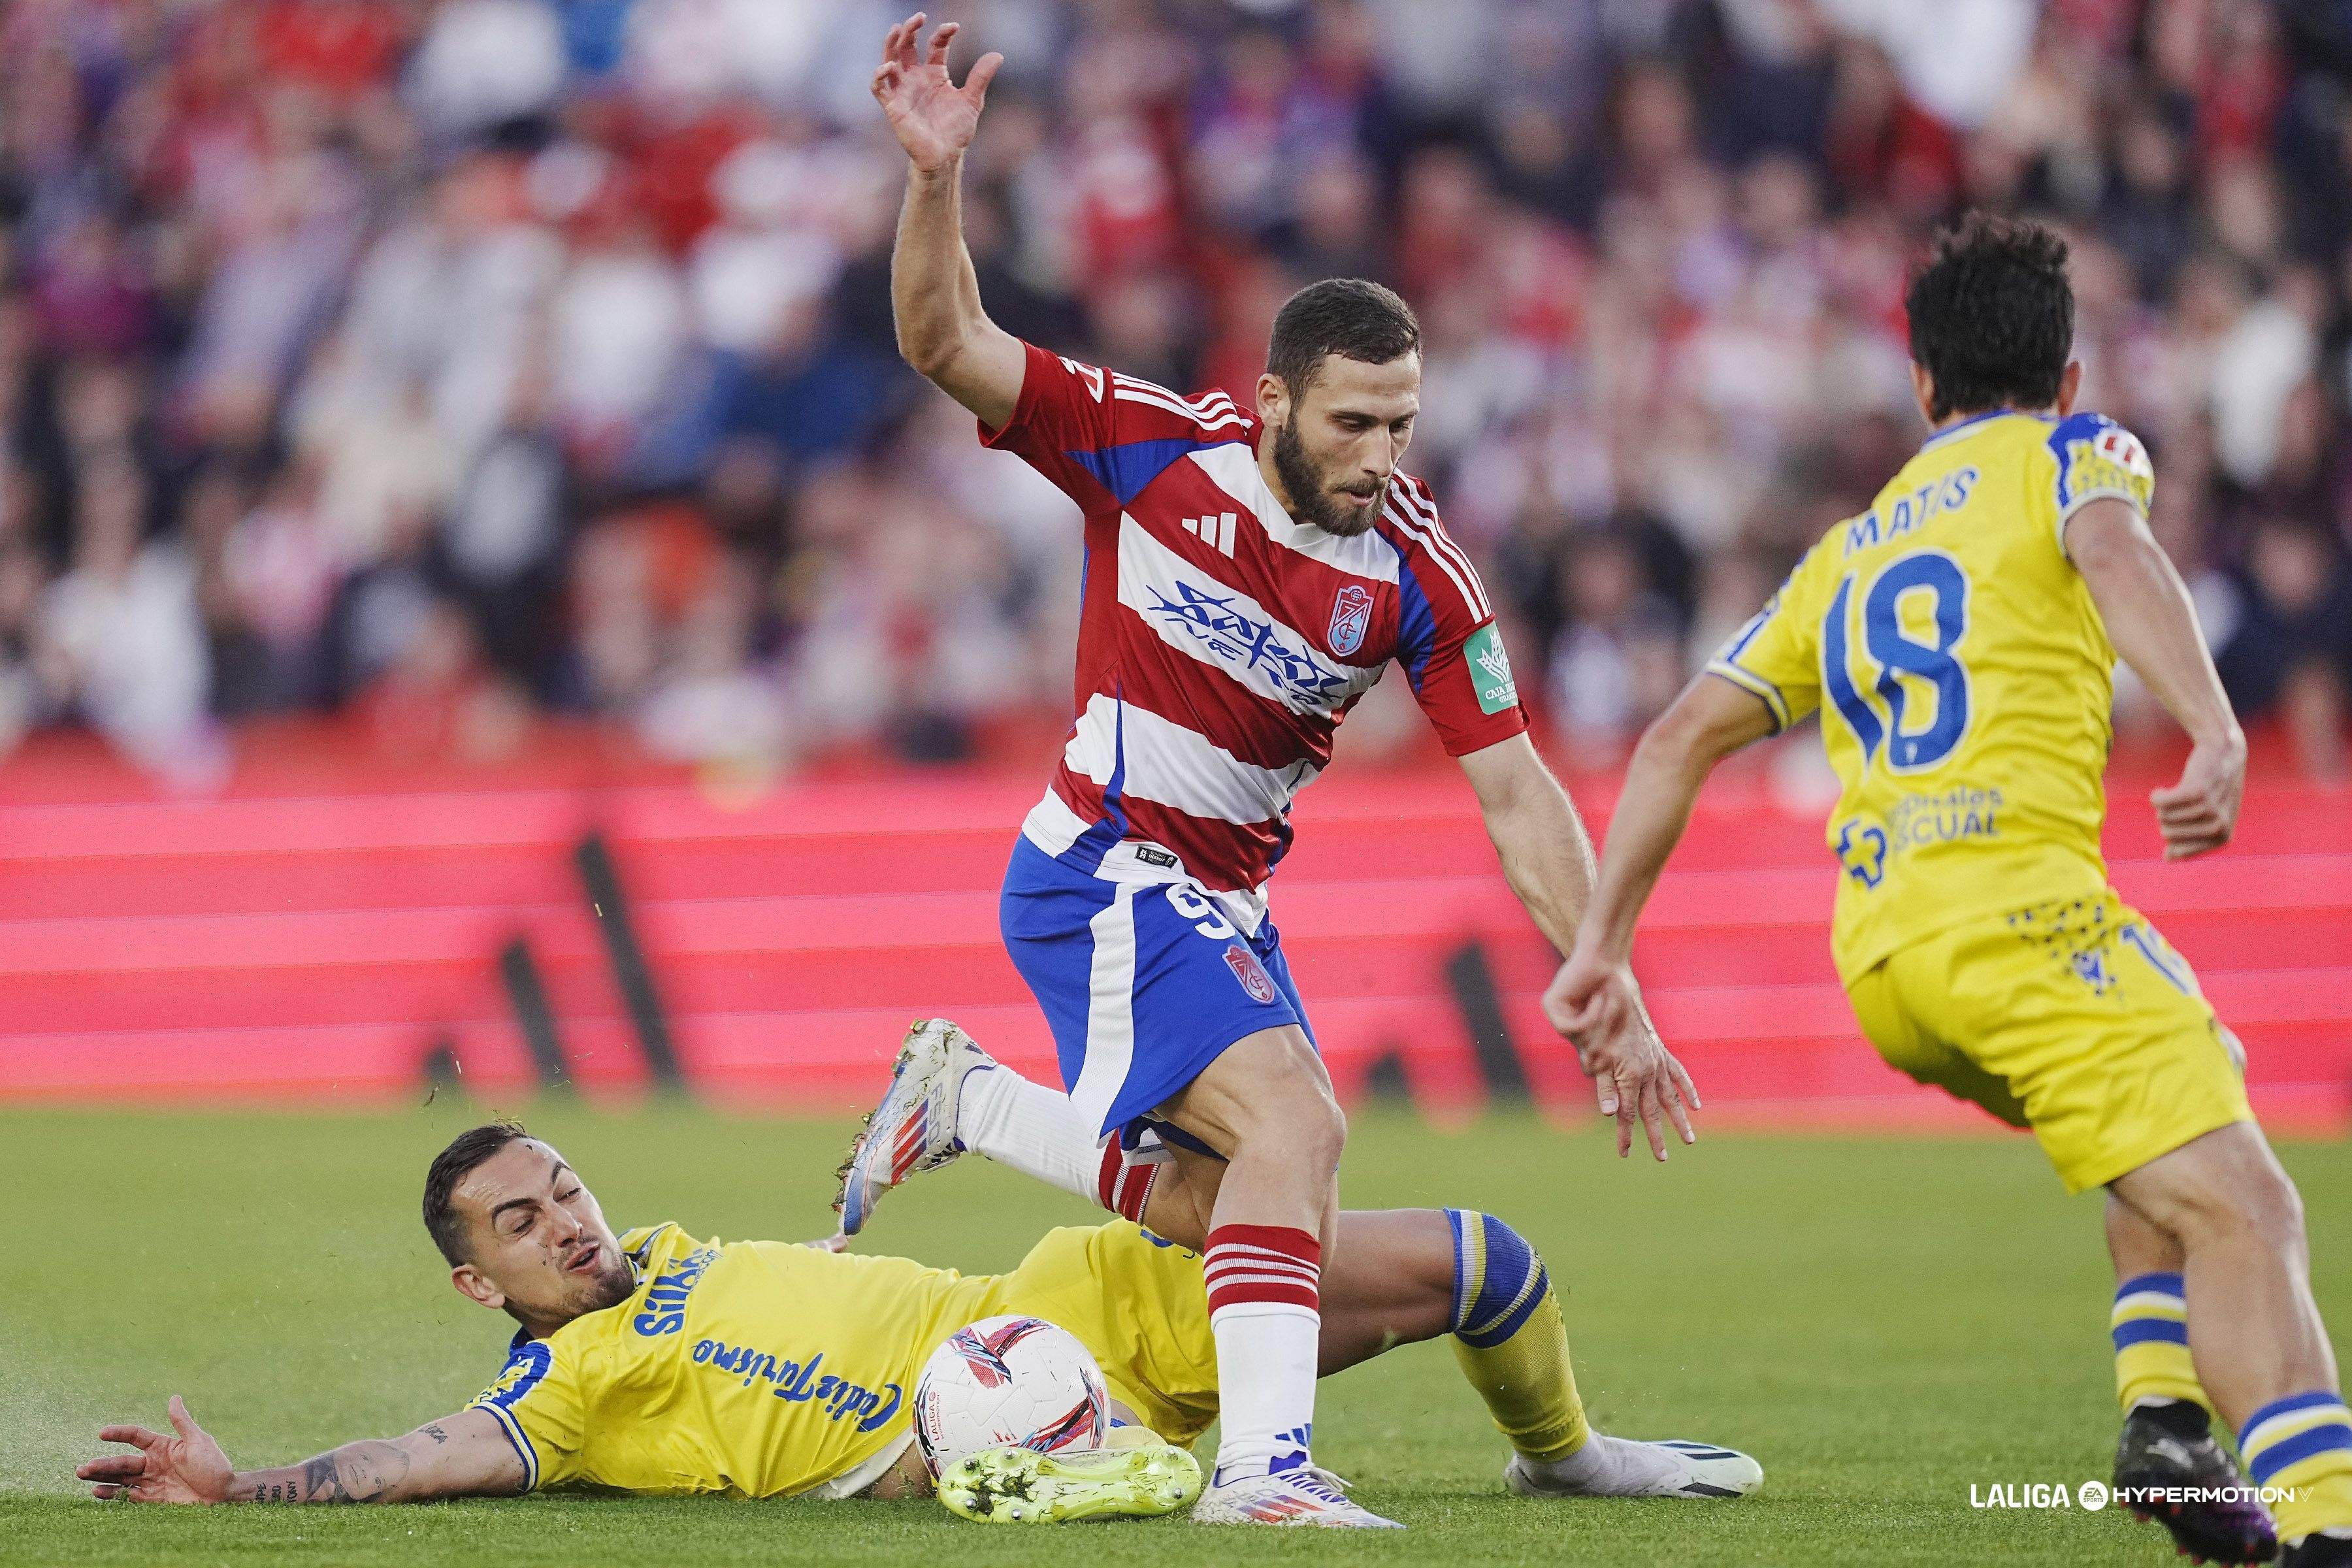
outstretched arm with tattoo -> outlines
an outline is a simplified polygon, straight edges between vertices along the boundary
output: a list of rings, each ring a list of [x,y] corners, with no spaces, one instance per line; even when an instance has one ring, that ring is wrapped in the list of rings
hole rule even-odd
[[[164,1503],[280,1502],[408,1502],[466,1495],[512,1495],[524,1489],[526,1470],[492,1414],[470,1408],[425,1426],[399,1438],[352,1442],[290,1467],[241,1471],[234,1468],[217,1442],[194,1421],[179,1395],[172,1396],[167,1411],[175,1436],[132,1426],[110,1426],[100,1432],[101,1441],[131,1445],[135,1452],[109,1455],[84,1464],[76,1471],[98,1498]]]

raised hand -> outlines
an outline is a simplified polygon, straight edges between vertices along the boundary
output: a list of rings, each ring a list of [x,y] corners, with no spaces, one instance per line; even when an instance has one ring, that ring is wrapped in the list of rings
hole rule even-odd
[[[976,61],[961,89],[950,79],[946,61],[960,24],[947,22],[934,30],[927,47],[919,51],[917,41],[927,18],[919,12],[890,30],[885,40],[882,59],[872,79],[872,90],[912,163],[923,173],[937,173],[952,163],[973,141],[988,85],[1003,63],[1003,55],[992,51]]]
[[[192,1417],[180,1395],[170,1398],[166,1411],[176,1436],[172,1437],[137,1426],[110,1426],[100,1430],[100,1441],[132,1445],[137,1452],[110,1455],[80,1465],[77,1477],[92,1484],[92,1494],[99,1499],[164,1503],[216,1503],[227,1501],[236,1474],[220,1446]]]
[[[1664,1047],[1646,1012],[1629,965],[1602,959],[1580,946],[1556,974],[1541,1000],[1549,1022],[1577,1047],[1580,1068],[1594,1079],[1600,1110],[1618,1121],[1618,1152],[1622,1158],[1630,1153],[1634,1125],[1640,1122],[1655,1160],[1667,1159],[1665,1131],[1669,1122],[1685,1144],[1696,1141],[1687,1112],[1702,1103],[1687,1071]]]

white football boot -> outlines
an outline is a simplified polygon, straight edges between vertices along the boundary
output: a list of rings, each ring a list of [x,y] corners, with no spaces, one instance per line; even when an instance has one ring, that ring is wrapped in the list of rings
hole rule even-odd
[[[966,1152],[957,1138],[958,1106],[962,1084],[971,1071],[996,1066],[992,1058],[955,1024],[946,1019],[924,1019],[911,1026],[896,1059],[892,1082],[838,1172],[841,1184],[835,1205],[844,1236],[857,1235],[883,1194],[916,1174],[943,1167]]]
[[[1717,1446],[1685,1440],[1635,1441],[1593,1433],[1584,1447],[1562,1462],[1537,1463],[1515,1453],[1503,1472],[1508,1489],[1526,1497],[1730,1499],[1748,1495],[1759,1489],[1764,1476],[1759,1463],[1748,1455]]]
[[[1211,1482],[1191,1513],[1192,1521],[1204,1524],[1398,1530],[1405,1526],[1372,1513],[1344,1496],[1348,1483],[1332,1473],[1309,1465],[1271,1473],[1250,1474],[1227,1481],[1221,1475]]]

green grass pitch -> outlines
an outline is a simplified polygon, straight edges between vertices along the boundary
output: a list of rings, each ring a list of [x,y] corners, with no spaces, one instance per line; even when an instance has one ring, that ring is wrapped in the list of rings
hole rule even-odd
[[[987,1564],[1322,1561],[1409,1563],[2151,1564],[2173,1561],[2161,1532],[2114,1512],[1973,1510],[1969,1485],[2104,1478],[2115,1428],[2105,1327],[2108,1292],[2095,1201],[2066,1199],[2028,1141],[1712,1136],[1664,1168],[1611,1158],[1601,1137],[1499,1119],[1445,1132],[1392,1112],[1357,1117],[1343,1180],[1351,1206],[1461,1204],[1505,1215],[1540,1247],[1562,1287],[1586,1401],[1606,1430],[1720,1440],[1756,1452],[1769,1471],[1764,1492],[1741,1503],[1538,1503],[1501,1493],[1502,1446],[1441,1344],[1412,1346],[1323,1384],[1317,1452],[1408,1532],[1371,1539],[1307,1532],[1206,1537],[1181,1521],[1031,1530],[967,1526],[930,1503],[772,1503],[551,1497],[405,1508],[159,1510],[95,1503],[69,1478],[108,1419],[162,1426],[164,1396],[180,1391],[239,1464],[287,1462],[351,1437],[394,1433],[458,1405],[498,1369],[505,1329],[451,1291],[415,1216],[423,1165],[470,1114],[449,1103],[381,1116],[0,1113],[0,1562],[11,1563],[740,1563]],[[622,1116],[541,1104],[527,1119],[567,1151],[619,1226],[675,1217],[700,1235],[803,1237],[829,1229],[830,1175],[845,1128],[664,1107]],[[892,1198],[867,1245],[973,1270],[1008,1268],[1045,1225],[1086,1218],[1081,1205],[973,1160]],[[2312,1209],[2319,1292],[2340,1333],[2352,1317],[2352,1258],[2336,1243],[2352,1216],[2352,1147],[2303,1143],[2283,1151]]]

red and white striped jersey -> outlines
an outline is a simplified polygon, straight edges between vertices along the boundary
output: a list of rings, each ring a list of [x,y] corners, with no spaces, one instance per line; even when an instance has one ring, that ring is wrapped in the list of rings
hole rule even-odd
[[[1060,857],[1085,840],[1097,855],[1116,851],[1119,875],[1148,880],[1194,879],[1256,925],[1268,876],[1289,845],[1288,804],[1328,763],[1337,724],[1395,659],[1450,753],[1462,756],[1524,731],[1526,721],[1487,595],[1465,552],[1446,534],[1424,484],[1398,474],[1374,528],[1348,538],[1293,521],[1261,477],[1255,450],[1260,422],[1220,392],[1193,399],[1030,346],[1020,401],[1009,423],[982,439],[1019,454],[1079,503],[1085,513],[1085,567],[1075,682],[1076,722],[1048,793],[1023,829],[1042,849]]]

